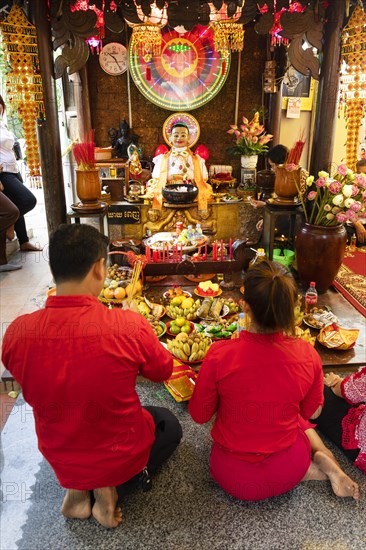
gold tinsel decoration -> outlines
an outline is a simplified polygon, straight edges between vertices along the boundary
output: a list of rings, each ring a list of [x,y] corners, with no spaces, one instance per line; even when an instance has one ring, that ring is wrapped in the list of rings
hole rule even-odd
[[[37,118],[44,116],[44,110],[42,84],[39,65],[36,28],[29,23],[22,9],[14,3],[6,20],[0,23],[5,56],[5,63],[10,67],[10,71],[6,74],[6,83],[7,97],[10,113],[17,111],[23,128],[26,145],[26,151],[27,163],[31,180],[31,186],[41,187],[41,176],[37,134],[36,130]]]
[[[348,167],[354,170],[357,160],[357,154],[358,150],[360,129],[366,103],[366,80],[364,74],[366,70],[366,51],[365,47],[366,41],[366,16],[364,11],[362,5],[357,5],[347,25],[342,31],[341,61],[347,65],[347,71],[346,75],[342,76],[340,84],[341,93],[340,104],[344,101],[345,107],[345,114],[347,121],[347,129],[346,162]]]

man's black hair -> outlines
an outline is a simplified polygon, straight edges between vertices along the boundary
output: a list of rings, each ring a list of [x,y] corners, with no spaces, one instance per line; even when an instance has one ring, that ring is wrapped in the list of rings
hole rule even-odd
[[[50,268],[53,276],[56,283],[75,280],[80,281],[85,277],[95,262],[102,258],[106,258],[109,242],[108,238],[100,233],[95,227],[85,224],[63,224],[51,234],[49,245],[49,254]]]
[[[283,145],[279,144],[271,148],[267,153],[267,158],[268,158],[274,163],[279,165],[285,163],[287,159],[289,151],[287,147]]]

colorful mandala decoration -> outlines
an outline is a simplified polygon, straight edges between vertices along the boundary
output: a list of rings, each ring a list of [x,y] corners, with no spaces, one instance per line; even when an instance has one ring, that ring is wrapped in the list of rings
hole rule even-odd
[[[38,60],[38,54],[36,28],[29,23],[22,9],[14,3],[6,20],[0,23],[5,56],[5,63],[8,69],[6,76],[6,89],[10,112],[17,111],[23,127],[26,144],[26,151],[27,163],[32,186],[40,187],[41,177],[36,126],[37,118],[44,116],[44,110],[42,84]]]
[[[214,50],[214,41],[212,29],[198,25],[191,31],[181,34],[167,26],[162,32],[162,42],[161,57],[155,56],[147,63],[140,54],[136,53],[132,35],[129,47],[129,69],[135,84],[141,93],[152,103],[168,110],[177,111],[193,110],[211,101],[221,89],[228,75],[230,64],[230,55],[223,60],[221,53]]]

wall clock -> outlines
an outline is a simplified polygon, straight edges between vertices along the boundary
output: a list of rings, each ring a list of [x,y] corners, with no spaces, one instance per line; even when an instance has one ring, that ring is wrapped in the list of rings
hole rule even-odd
[[[151,102],[163,108],[174,111],[183,111],[195,109],[210,101],[220,90],[225,82],[228,75],[230,64],[230,59],[222,59],[221,53],[214,50],[212,29],[198,25],[191,31],[181,34],[169,27],[164,28],[162,32],[162,49],[161,56],[156,56],[147,64],[140,55],[134,53],[134,38],[132,34],[129,46],[129,69],[135,84],[141,93]]]
[[[110,75],[119,75],[124,73],[127,69],[127,49],[121,44],[116,42],[112,42],[105,45],[102,49],[99,55],[99,59],[100,65],[105,72]]]

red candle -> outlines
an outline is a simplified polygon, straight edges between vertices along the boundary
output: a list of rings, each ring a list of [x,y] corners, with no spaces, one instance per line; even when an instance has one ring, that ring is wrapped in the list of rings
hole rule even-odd
[[[182,261],[183,251],[183,243],[181,243],[180,256],[180,261]]]
[[[161,252],[159,248],[158,250],[158,262],[162,261],[161,260]]]
[[[204,249],[204,260],[207,260],[207,244],[206,242]]]
[[[220,261],[223,261],[224,259],[224,247],[223,240],[221,240],[220,243]]]
[[[212,251],[212,259],[213,261],[217,261],[217,242],[216,240],[213,244]]]
[[[230,238],[229,243],[229,260],[232,260],[233,259],[232,244],[232,238]]]
[[[150,247],[148,246],[147,245],[145,250],[146,256],[146,257],[148,264],[151,260],[151,256]]]

